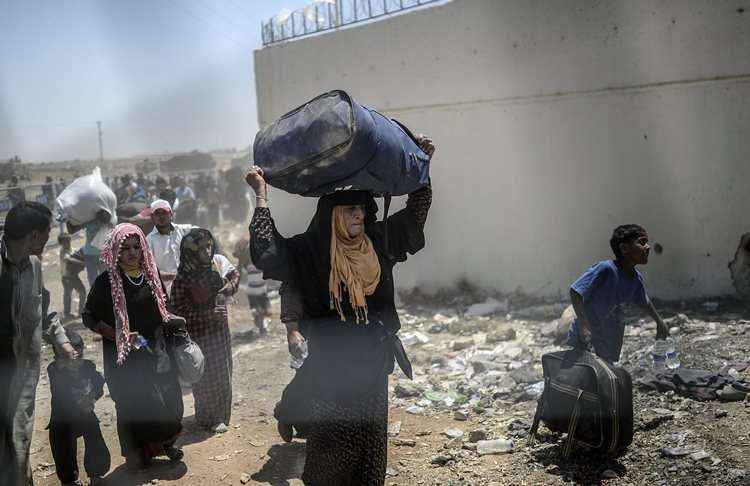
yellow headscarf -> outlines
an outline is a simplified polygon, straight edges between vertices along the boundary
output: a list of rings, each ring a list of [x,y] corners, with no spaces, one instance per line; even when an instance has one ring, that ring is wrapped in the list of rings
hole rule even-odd
[[[381,269],[378,258],[370,238],[363,232],[352,239],[348,234],[345,223],[343,206],[334,206],[332,214],[332,229],[330,251],[331,267],[329,281],[329,289],[334,303],[342,321],[346,320],[341,305],[343,286],[348,290],[350,304],[355,313],[357,324],[361,319],[367,323],[367,305],[365,297],[373,294],[377,287],[381,276]]]

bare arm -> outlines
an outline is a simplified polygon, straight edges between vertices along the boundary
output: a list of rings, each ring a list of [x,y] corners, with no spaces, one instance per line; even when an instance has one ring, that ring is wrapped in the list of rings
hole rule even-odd
[[[583,297],[571,287],[570,294],[571,302],[578,320],[581,337],[585,339],[589,339],[591,334],[591,326],[585,311]]]
[[[666,339],[669,335],[669,329],[660,316],[653,303],[649,299],[648,304],[642,307],[648,314],[657,324],[657,330],[656,339]]]

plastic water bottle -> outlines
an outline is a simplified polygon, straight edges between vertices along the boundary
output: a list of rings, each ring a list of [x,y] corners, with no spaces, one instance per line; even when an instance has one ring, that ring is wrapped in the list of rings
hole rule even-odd
[[[139,334],[137,336],[133,345],[133,348],[136,350],[143,348],[150,352],[151,351],[147,341],[146,338]]]
[[[665,339],[657,339],[654,343],[651,350],[651,355],[653,363],[653,369],[656,371],[664,371],[666,368],[666,359],[668,344]]]
[[[488,440],[481,440],[477,442],[477,452],[479,455],[504,454],[512,452],[514,448],[514,444],[512,440],[505,439],[501,438],[502,439]]]
[[[670,337],[666,339],[667,343],[666,357],[665,361],[665,365],[668,370],[674,370],[678,369],[681,365],[679,358],[678,349],[677,343],[674,338]]]
[[[302,356],[299,358],[292,356],[290,363],[290,367],[294,369],[298,369],[301,367],[308,355],[308,351],[307,342],[303,341],[301,346]]]
[[[653,366],[654,370],[659,371],[669,370],[672,371],[678,369],[680,365],[676,344],[674,338],[666,338],[668,339],[656,340],[652,348],[651,354],[653,362]]]

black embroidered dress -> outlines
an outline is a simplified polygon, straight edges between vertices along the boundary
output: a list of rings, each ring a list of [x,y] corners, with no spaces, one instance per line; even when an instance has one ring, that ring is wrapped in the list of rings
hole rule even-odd
[[[394,369],[394,356],[403,367],[409,367],[399,340],[395,337],[400,325],[394,302],[393,267],[421,249],[425,244],[423,229],[431,202],[432,191],[429,186],[409,194],[406,208],[388,218],[386,232],[385,224],[376,220],[377,207],[373,198],[365,192],[345,191],[321,198],[315,215],[306,233],[287,239],[277,233],[269,208],[256,208],[251,224],[251,254],[254,264],[264,272],[264,277],[283,281],[286,319],[299,320],[301,332],[308,341],[309,356],[285,390],[276,409],[276,417],[304,431],[307,442],[307,455],[303,479],[306,485],[383,485],[387,460],[388,376]],[[369,323],[357,323],[346,295],[341,301],[348,321],[342,322],[331,301],[329,293],[331,216],[334,205],[363,204],[366,208],[365,227],[377,254],[381,268],[381,279],[373,295],[367,297]]]

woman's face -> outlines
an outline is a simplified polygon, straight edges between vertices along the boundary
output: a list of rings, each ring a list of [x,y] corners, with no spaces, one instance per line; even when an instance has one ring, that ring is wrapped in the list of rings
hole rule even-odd
[[[213,251],[213,242],[209,239],[204,239],[198,243],[197,257],[202,264],[207,265],[211,264]]]
[[[123,265],[131,267],[139,265],[142,257],[142,251],[140,242],[138,236],[130,236],[123,241],[120,247],[119,260]]]
[[[346,206],[342,206],[343,210],[342,212],[347,232],[350,238],[354,238],[363,233],[365,228],[364,224],[365,212],[365,207],[362,205],[348,205]]]

